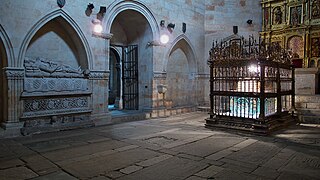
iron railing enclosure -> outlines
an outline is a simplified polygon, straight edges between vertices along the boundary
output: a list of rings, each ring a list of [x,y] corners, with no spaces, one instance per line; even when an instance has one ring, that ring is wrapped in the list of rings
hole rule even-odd
[[[279,44],[274,43],[270,44],[255,40],[251,35],[248,40],[241,37],[234,38],[230,40],[221,41],[220,43],[214,42],[209,53],[210,56],[208,62],[210,69],[210,116],[206,121],[206,127],[222,127],[252,131],[266,134],[275,129],[284,125],[293,120],[295,85],[294,76],[294,68],[291,64],[290,57],[290,53],[281,48]]]

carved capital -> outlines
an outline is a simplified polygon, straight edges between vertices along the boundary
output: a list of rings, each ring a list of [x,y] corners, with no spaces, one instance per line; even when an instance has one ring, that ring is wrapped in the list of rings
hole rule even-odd
[[[113,36],[113,34],[109,33],[97,33],[93,32],[92,35],[94,37],[105,39],[109,39],[108,40],[112,38]]]
[[[7,67],[5,69],[4,67],[4,72],[6,77],[8,80],[17,79],[23,79],[25,75],[25,73],[24,68],[23,68]]]
[[[90,70],[89,77],[89,79],[103,79],[108,80],[109,78],[110,71],[109,73],[109,71],[97,70]]]
[[[161,80],[162,79],[166,79],[167,75],[167,73],[165,72],[154,72],[154,79]]]
[[[196,73],[195,78],[200,79],[209,79],[210,78],[210,74],[197,74]]]

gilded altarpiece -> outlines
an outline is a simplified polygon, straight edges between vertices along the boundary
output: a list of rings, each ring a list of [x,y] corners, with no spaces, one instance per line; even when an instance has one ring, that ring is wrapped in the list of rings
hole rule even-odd
[[[293,62],[296,67],[301,67],[305,68],[312,67],[320,67],[320,0],[262,0],[261,2],[263,10],[263,24],[261,36],[267,43],[277,43],[290,52],[293,58]]]

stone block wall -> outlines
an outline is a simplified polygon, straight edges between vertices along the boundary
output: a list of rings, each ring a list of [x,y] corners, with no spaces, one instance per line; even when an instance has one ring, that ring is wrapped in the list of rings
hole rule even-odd
[[[208,53],[212,46],[212,42],[217,40],[218,41],[227,37],[233,35],[233,26],[238,26],[238,35],[243,36],[246,38],[250,35],[258,36],[262,26],[262,10],[261,5],[259,0],[205,0],[205,18],[204,22],[205,46],[204,59],[207,60],[210,54]],[[208,103],[209,94],[209,82],[205,81],[199,86],[206,87],[205,98],[205,102]],[[201,72],[209,73],[209,68],[206,64],[202,64],[204,65],[199,67]],[[252,24],[247,23],[248,20],[252,20]]]
[[[239,35],[258,33],[261,19],[259,3],[247,0],[236,1],[228,0],[161,0],[135,0],[131,1],[119,0],[104,0],[88,1],[66,0],[66,4],[62,7],[57,6],[57,1],[17,0],[3,0],[0,8],[0,29],[1,47],[6,55],[2,58],[1,67],[3,76],[2,81],[8,85],[8,93],[0,99],[7,99],[0,121],[5,129],[16,128],[18,135],[23,127],[26,134],[39,131],[32,127],[43,126],[43,131],[48,131],[47,127],[60,127],[65,130],[67,124],[78,121],[80,126],[110,124],[111,116],[108,110],[109,49],[111,43],[121,41],[122,43],[128,40],[130,29],[123,30],[124,25],[120,23],[115,25],[116,31],[121,29],[126,38],[120,34],[112,39],[111,29],[113,21],[120,13],[126,9],[138,12],[143,19],[148,23],[147,31],[142,31],[138,39],[133,39],[132,43],[138,44],[141,63],[139,90],[141,88],[139,110],[151,112],[152,116],[159,116],[165,114],[172,115],[178,113],[194,110],[194,106],[203,103],[208,95],[208,71],[206,59],[213,38],[231,35],[233,25],[239,25]],[[58,104],[59,98],[74,99],[85,98],[87,102],[86,107],[78,109],[72,112],[51,114],[54,109],[47,109],[49,113],[36,120],[26,118],[27,112],[26,104],[37,106],[36,102],[29,103],[29,100],[37,100],[48,108]],[[61,77],[48,71],[49,76],[31,75],[26,71],[25,60],[28,56],[33,59],[42,58],[48,59],[47,66],[58,63],[57,67],[67,67],[72,70],[79,69],[82,77],[65,76],[69,70],[64,70]],[[84,91],[71,89],[64,90],[59,87],[53,87],[52,92],[42,88],[40,92],[31,91],[27,82],[32,82],[33,88],[37,88],[37,80],[47,85],[51,83],[56,84],[64,80],[72,84],[78,80],[85,81],[86,87]],[[101,6],[105,6],[107,10],[102,20],[103,32],[97,35],[93,33],[93,21]],[[165,85],[172,90],[174,96],[185,96],[176,98],[176,107],[165,95],[158,92],[158,85]],[[170,38],[169,43],[165,45],[159,45],[159,38],[162,33],[167,33]],[[95,7],[89,17],[85,13],[88,3],[93,3]],[[126,26],[132,27],[139,24],[142,20],[132,18],[133,23]],[[170,23],[175,23],[175,28],[169,33],[166,27]],[[167,74],[167,70],[178,70],[185,70],[178,75],[174,72]],[[181,86],[177,85],[172,81],[176,78],[183,81]],[[253,25],[246,25],[247,19],[253,19]],[[160,27],[160,20],[165,20],[165,27]],[[182,32],[182,23],[186,23],[186,31]],[[193,102],[184,97],[192,95]],[[82,123],[84,119],[89,119],[88,123]],[[180,56],[174,56],[178,51]]]

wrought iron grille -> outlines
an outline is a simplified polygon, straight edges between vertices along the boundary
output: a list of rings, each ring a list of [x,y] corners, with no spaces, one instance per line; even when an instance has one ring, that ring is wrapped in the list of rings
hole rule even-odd
[[[291,63],[289,53],[281,48],[279,44],[267,44],[250,36],[248,40],[241,37],[219,42],[213,42],[212,48],[209,53],[210,57],[208,63],[210,70],[210,116],[206,121],[206,127],[224,127],[247,130],[258,132],[267,133],[271,130],[284,125],[293,118],[291,112],[294,108],[294,69]]]
[[[130,45],[124,48],[123,49],[123,63],[122,68],[123,88],[123,103],[124,109],[129,110],[138,110],[139,106],[139,90],[138,69],[138,46],[136,45]]]

